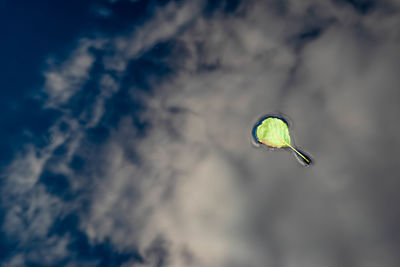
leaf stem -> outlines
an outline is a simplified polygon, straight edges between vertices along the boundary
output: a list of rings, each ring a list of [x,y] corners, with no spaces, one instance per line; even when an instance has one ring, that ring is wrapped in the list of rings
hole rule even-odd
[[[310,164],[309,158],[308,160],[305,156],[292,146],[286,142],[284,141],[288,146],[289,147],[296,153],[301,157],[308,163],[306,164]]]
[[[278,135],[274,132],[273,132],[276,137],[280,138],[282,142],[288,146],[290,148],[298,155],[303,159],[305,160],[307,164],[310,164],[310,160],[306,158],[303,154],[296,149],[290,144],[285,141],[282,137]],[[259,142],[262,143],[263,143],[261,139]],[[266,145],[268,145],[267,143]]]
[[[290,144],[285,141],[281,136],[279,136],[275,133],[274,133],[276,136],[280,138],[283,143],[284,143],[289,147],[297,154],[307,162],[307,164],[310,164],[310,160],[308,159],[301,153]]]

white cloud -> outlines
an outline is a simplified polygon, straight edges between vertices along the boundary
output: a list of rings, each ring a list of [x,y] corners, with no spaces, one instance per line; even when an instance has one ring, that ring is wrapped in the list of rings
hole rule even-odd
[[[189,30],[178,37],[185,45],[190,53],[182,70],[171,80],[157,87],[155,95],[145,100],[149,111],[141,116],[153,125],[145,138],[138,141],[128,119],[122,124],[105,149],[110,167],[89,216],[83,226],[93,239],[109,238],[120,248],[138,245],[142,252],[159,236],[166,239],[170,253],[168,266],[262,266],[269,265],[296,266],[395,266],[399,259],[390,244],[375,240],[382,238],[384,223],[374,216],[374,209],[369,207],[370,201],[358,190],[361,182],[375,179],[356,167],[381,158],[367,153],[369,143],[380,135],[378,119],[372,122],[368,119],[379,117],[371,107],[380,96],[395,92],[386,84],[396,84],[399,78],[391,72],[398,63],[394,56],[398,54],[390,44],[371,42],[357,31],[356,24],[365,20],[360,16],[349,20],[347,9],[341,8],[325,16],[337,16],[338,22],[298,54],[285,41],[301,27],[290,28],[298,21],[299,14],[277,17],[266,7],[258,4],[247,10],[245,17],[235,18],[216,16],[210,20],[198,19]],[[288,153],[270,153],[253,149],[249,144],[251,123],[257,116],[270,111],[286,111],[293,120],[297,143],[307,148],[316,158],[316,165],[309,169],[300,169]],[[126,146],[139,154],[139,163],[132,162],[124,157]],[[289,74],[296,63],[298,68],[292,88],[285,88]],[[217,70],[197,72],[199,64],[217,64]],[[168,107],[180,107],[188,112],[178,115],[168,114]],[[365,26],[365,31],[374,34],[374,30]],[[383,83],[383,91],[374,89]],[[378,62],[380,71],[375,66]]]
[[[108,74],[102,75],[99,82],[100,93],[95,99],[94,104],[86,108],[78,118],[73,118],[66,104],[74,95],[83,90],[85,85],[90,79],[90,72],[96,59],[91,49],[105,49],[106,39],[85,39],[80,40],[76,48],[65,62],[58,64],[53,59],[49,61],[49,68],[44,72],[45,80],[44,92],[49,96],[45,107],[59,108],[65,113],[49,130],[50,136],[48,145],[43,148],[39,148],[29,145],[16,157],[5,173],[6,183],[3,189],[3,202],[7,209],[3,226],[3,230],[11,237],[18,240],[18,250],[26,251],[15,255],[7,261],[8,266],[16,266],[26,264],[27,261],[39,262],[48,265],[56,264],[60,260],[73,257],[73,252],[67,250],[67,246],[70,241],[68,236],[62,237],[50,236],[50,231],[55,220],[69,210],[73,209],[75,204],[68,205],[59,198],[47,192],[45,186],[39,183],[39,178],[45,168],[68,176],[73,190],[82,183],[76,180],[68,166],[81,143],[85,129],[96,126],[105,111],[104,106],[106,101],[120,89],[116,78]],[[176,29],[184,24],[191,16],[170,17],[171,13],[175,8],[173,4],[167,6],[165,12],[156,13],[156,19],[166,32],[161,32],[157,36],[143,37],[138,53],[175,33]],[[65,158],[51,163],[54,151],[62,145],[66,147]],[[67,124],[67,130],[59,130],[62,124]],[[86,125],[80,125],[79,120],[86,120]],[[155,28],[151,25],[144,27]],[[187,8],[183,12],[190,12]],[[170,14],[167,18],[164,14]]]
[[[94,55],[91,54],[90,49],[93,48],[101,48],[104,43],[104,40],[96,40],[82,39],[75,51],[73,51],[69,59],[60,66],[54,65],[49,67],[49,69],[44,73],[46,80],[45,87],[44,89],[49,97],[48,105],[52,107],[64,104],[76,93],[83,87],[90,77],[90,70],[95,60]]]
[[[92,12],[100,17],[105,18],[109,18],[113,15],[113,11],[105,6],[99,5],[93,5],[91,9],[92,9]]]
[[[387,244],[373,241],[381,234],[373,230],[382,226],[357,190],[360,172],[351,168],[348,157],[342,156],[352,148],[355,156],[362,152],[362,146],[376,132],[368,122],[374,93],[372,88],[363,94],[364,87],[371,83],[372,74],[362,54],[373,49],[351,34],[352,22],[343,21],[331,28],[319,39],[311,44],[301,54],[297,54],[285,43],[293,23],[290,16],[283,18],[276,17],[265,7],[256,5],[247,12],[245,18],[229,18],[217,16],[210,20],[198,19],[191,29],[179,36],[191,54],[185,61],[185,68],[173,80],[158,86],[155,95],[146,99],[148,111],[141,116],[153,126],[145,138],[136,142],[135,131],[128,119],[122,123],[104,151],[108,171],[96,195],[93,207],[83,226],[93,240],[102,240],[107,237],[120,249],[137,245],[143,253],[159,235],[166,240],[169,253],[168,266],[259,266],[280,264],[284,266],[343,266],[340,259],[345,257],[356,266],[374,266],[379,263],[385,266],[396,266],[396,255]],[[269,153],[253,149],[249,144],[251,122],[264,112],[287,110],[294,122],[297,141],[315,155],[318,164],[309,169],[298,169],[297,164],[287,153]],[[300,57],[299,82],[282,97],[288,75]],[[139,154],[139,165],[123,156],[126,149],[132,149]],[[217,70],[197,72],[199,64],[217,64]],[[168,114],[168,107],[181,107],[188,112],[178,115]],[[337,123],[325,128],[312,127],[321,120]],[[381,68],[392,69],[391,62],[374,57],[367,60],[387,62]],[[340,139],[333,139],[335,132],[348,132]],[[314,94],[327,99],[327,104],[319,103]],[[364,139],[357,145],[350,135]],[[368,239],[367,244],[359,241],[361,237]],[[372,77],[378,80],[382,78],[380,73]],[[146,266],[155,266],[151,260]],[[381,259],[381,253],[385,253],[385,260]],[[177,138],[171,129],[177,131]]]
[[[21,266],[26,264],[26,261],[35,261],[43,264],[50,265],[68,256],[67,246],[69,241],[68,237],[61,237],[50,235],[49,231],[55,220],[62,212],[65,206],[60,199],[49,194],[43,185],[39,184],[38,180],[42,172],[47,161],[56,147],[62,142],[63,136],[57,135],[54,139],[53,143],[44,150],[37,149],[31,146],[27,147],[25,154],[19,155],[9,167],[5,174],[5,185],[2,189],[2,204],[7,207],[2,228],[2,229],[9,237],[18,241],[18,251],[23,247],[27,251],[14,255],[6,264],[6,266]]]
[[[202,5],[202,1],[190,1],[184,4],[176,4],[174,1],[170,3],[163,8],[156,11],[153,19],[141,27],[134,29],[133,33],[126,36],[121,36],[114,39],[113,44],[114,49],[112,54],[104,58],[105,69],[113,70],[122,72],[126,70],[127,65],[130,60],[140,57],[142,53],[160,42],[166,41],[176,35],[186,25],[200,15]]]

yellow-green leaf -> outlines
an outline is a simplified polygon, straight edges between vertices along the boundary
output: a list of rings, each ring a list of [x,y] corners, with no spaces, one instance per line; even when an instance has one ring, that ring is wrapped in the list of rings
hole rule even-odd
[[[256,135],[259,142],[264,144],[268,146],[276,148],[289,147],[291,142],[290,137],[288,126],[283,120],[275,117],[269,117],[262,122],[256,129]]]
[[[260,123],[257,125],[253,131],[257,142],[261,143],[269,147],[278,148],[283,148],[287,147],[291,149],[301,161],[306,165],[311,164],[311,160],[308,156],[291,145],[291,139],[289,131],[288,125],[285,120],[280,118],[271,116],[266,118]]]

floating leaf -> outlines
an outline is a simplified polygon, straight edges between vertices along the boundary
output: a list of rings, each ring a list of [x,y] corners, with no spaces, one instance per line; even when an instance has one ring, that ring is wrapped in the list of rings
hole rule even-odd
[[[267,117],[256,127],[255,131],[255,135],[257,142],[273,148],[283,148],[287,147],[291,149],[298,157],[302,161],[308,166],[311,162],[310,158],[291,145],[291,140],[288,125],[283,119],[276,117]]]
[[[289,146],[290,142],[291,142],[289,133],[288,126],[284,121],[278,118],[273,117],[269,117],[262,122],[262,124],[257,127],[256,133],[258,141],[268,146],[276,148],[280,148]]]

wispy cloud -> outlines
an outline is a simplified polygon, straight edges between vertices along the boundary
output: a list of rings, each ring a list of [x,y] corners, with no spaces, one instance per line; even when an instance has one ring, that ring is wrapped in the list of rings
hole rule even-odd
[[[100,48],[105,41],[97,40],[81,39],[75,51],[73,51],[69,59],[64,62],[60,65],[56,64],[51,64],[48,70],[44,73],[46,80],[45,88],[44,89],[49,97],[48,106],[57,106],[61,104],[65,104],[77,91],[81,90],[84,85],[90,78],[90,70],[95,60],[94,56],[90,51],[91,48]]]

